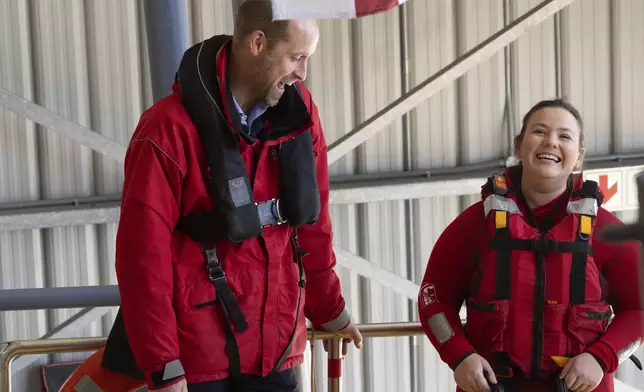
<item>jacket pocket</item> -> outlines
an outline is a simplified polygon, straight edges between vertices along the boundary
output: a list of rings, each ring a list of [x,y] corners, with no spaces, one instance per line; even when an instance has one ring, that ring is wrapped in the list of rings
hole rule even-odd
[[[175,275],[173,293],[173,306],[177,312],[189,312],[216,304],[217,303],[216,292],[214,285],[209,279],[205,266],[201,268],[195,269],[196,268],[175,269],[174,273]]]
[[[542,340],[543,354],[546,364],[552,366],[556,371],[556,366],[550,357],[555,356],[567,356],[568,337],[565,332],[566,318],[568,308],[568,304],[547,304],[544,309],[543,320],[543,338]]]
[[[216,290],[214,284],[208,280],[206,281],[201,281],[190,288],[187,295],[189,304],[188,305],[190,310],[201,309],[210,307],[218,304],[219,302],[216,294]]]
[[[491,353],[507,351],[508,345],[507,340],[509,301],[505,300],[486,302],[478,302],[471,300],[466,300],[467,316],[466,333],[469,341],[479,354],[488,357]]]
[[[612,315],[612,311],[609,305],[603,302],[595,302],[584,304],[574,305],[570,307],[567,326],[567,331],[569,336],[568,347],[568,356],[574,356],[584,352],[584,350],[598,339],[606,330]]]

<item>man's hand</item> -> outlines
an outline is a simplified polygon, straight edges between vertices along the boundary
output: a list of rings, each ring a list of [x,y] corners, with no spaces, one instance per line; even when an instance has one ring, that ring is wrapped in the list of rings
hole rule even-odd
[[[181,381],[172,385],[156,390],[152,390],[150,391],[157,392],[188,392],[186,379],[182,379]]]
[[[347,347],[349,343],[353,342],[356,348],[361,349],[362,347],[362,336],[360,332],[356,326],[352,322],[346,327],[340,331],[349,335],[349,337],[343,339],[342,346],[342,355],[345,356],[348,351],[348,347]]]
[[[488,381],[492,384],[497,384],[497,381],[493,371],[488,361],[478,354],[475,353],[470,355],[459,364],[454,371],[454,378],[457,385],[466,392],[490,392],[491,390]]]
[[[346,356],[348,349],[348,344],[353,342],[357,349],[362,349],[362,336],[360,332],[356,326],[351,322],[348,326],[338,332],[342,333],[344,335],[348,335],[348,337],[343,338],[342,343],[342,356]],[[328,351],[328,345],[327,340],[323,340],[323,346],[325,351]]]
[[[602,381],[604,374],[601,367],[595,358],[590,353],[582,353],[571,359],[564,367],[560,374],[560,378],[565,379],[566,387],[570,390],[576,392],[589,392],[595,389]]]

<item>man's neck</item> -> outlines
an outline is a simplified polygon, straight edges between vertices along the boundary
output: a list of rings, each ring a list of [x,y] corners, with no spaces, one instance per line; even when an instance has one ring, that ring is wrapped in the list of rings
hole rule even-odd
[[[234,46],[231,55],[229,73],[230,83],[229,83],[232,94],[235,100],[242,110],[246,113],[252,108],[256,101],[252,93],[244,81],[248,80],[249,76],[244,73],[244,69],[239,62],[239,57],[235,55]]]

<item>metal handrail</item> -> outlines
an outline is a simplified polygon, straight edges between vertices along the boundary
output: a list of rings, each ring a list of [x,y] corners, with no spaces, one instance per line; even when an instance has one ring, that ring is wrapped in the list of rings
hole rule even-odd
[[[0,364],[2,368],[0,388],[2,392],[12,392],[11,381],[11,364],[17,358],[24,355],[78,352],[98,350],[105,345],[107,338],[103,337],[95,337],[91,338],[73,338],[12,341],[5,343],[0,347]],[[363,324],[356,325],[364,338],[393,337],[415,336],[425,334],[421,324],[417,322],[402,322],[397,323],[385,323]],[[329,366],[338,369],[341,363],[341,345],[343,334],[338,332],[317,331],[308,328],[307,340],[329,340],[328,356]],[[340,392],[341,373],[337,372],[328,376],[328,392]]]

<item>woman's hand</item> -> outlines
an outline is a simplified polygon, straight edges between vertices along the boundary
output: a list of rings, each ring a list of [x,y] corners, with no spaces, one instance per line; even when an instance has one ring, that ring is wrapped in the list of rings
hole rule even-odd
[[[588,353],[583,353],[576,356],[569,361],[568,362],[560,373],[560,378],[565,379],[565,383],[568,389],[575,392],[589,392],[595,389],[602,381],[604,373],[600,365],[595,358],[595,357]]]
[[[495,385],[497,381],[493,371],[488,361],[478,354],[474,353],[465,358],[456,368],[454,372],[454,376],[457,386],[466,392],[490,392],[491,390],[488,382]]]

